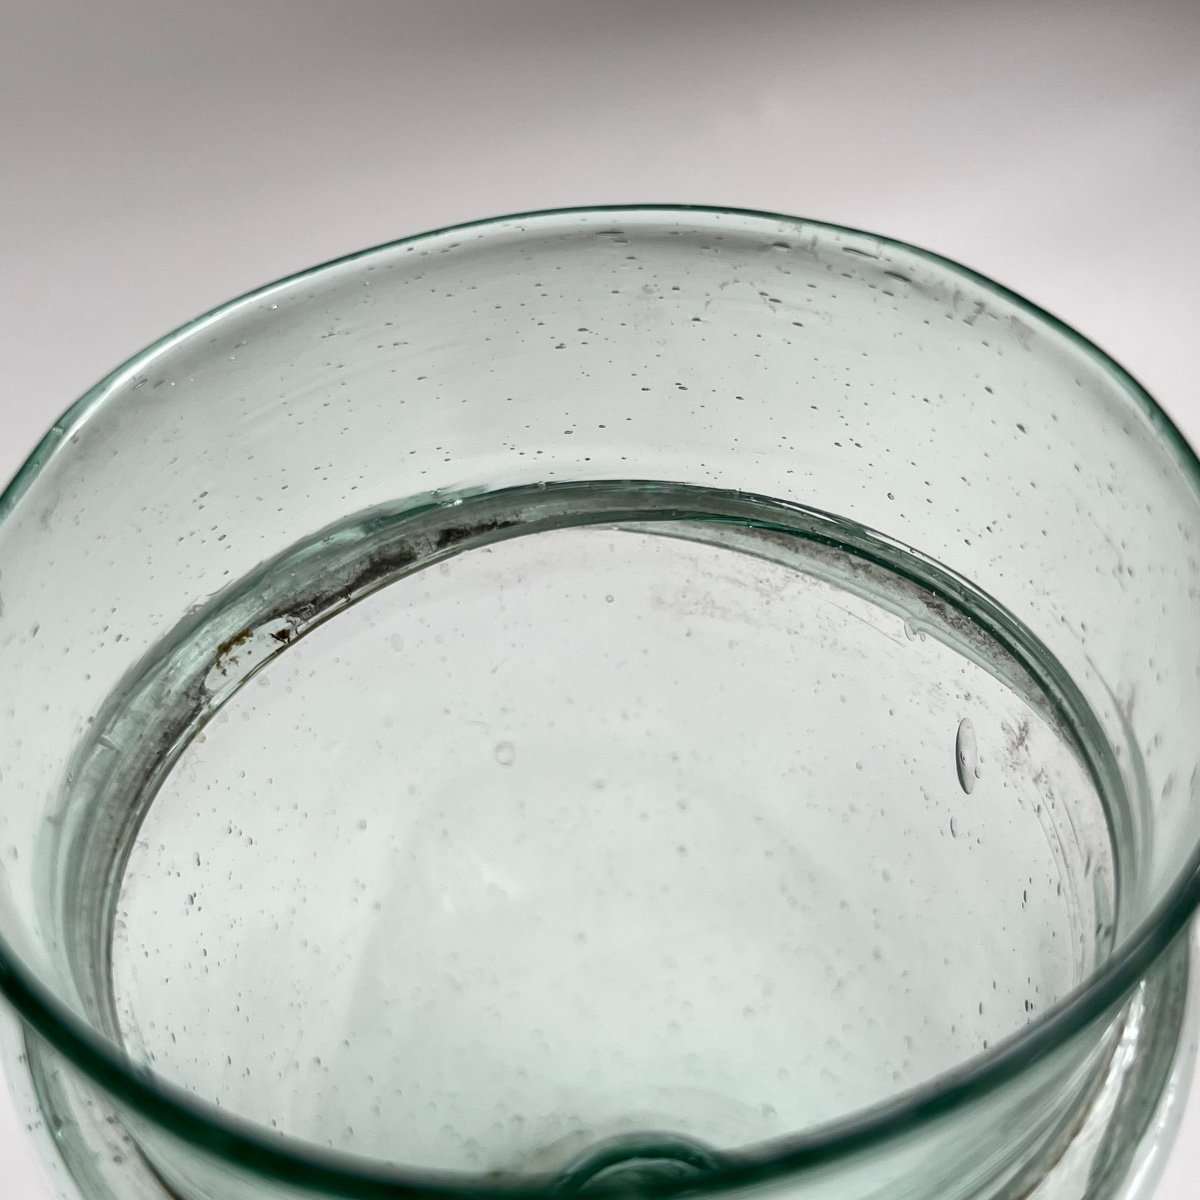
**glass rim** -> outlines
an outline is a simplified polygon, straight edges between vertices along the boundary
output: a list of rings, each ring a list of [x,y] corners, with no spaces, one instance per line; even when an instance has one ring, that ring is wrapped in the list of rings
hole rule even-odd
[[[843,1159],[950,1113],[1027,1070],[1119,1004],[1181,932],[1200,903],[1200,848],[1198,844],[1156,906],[1101,967],[1027,1026],[932,1079],[835,1120],[756,1143],[701,1176],[645,1181],[638,1186],[648,1195],[707,1194],[773,1180]],[[233,1116],[131,1062],[46,989],[16,955],[0,929],[0,991],[28,1026],[121,1104],[201,1150],[239,1164],[270,1178],[320,1193],[375,1200],[393,1200],[402,1194],[456,1198],[519,1197],[540,1200],[556,1192],[555,1186],[490,1180],[465,1172],[389,1166],[288,1136],[269,1135],[264,1128]],[[1065,340],[1114,381],[1142,415],[1200,496],[1200,461],[1174,422],[1135,378],[1087,337],[1011,289],[949,258],[905,241],[830,222],[760,210],[721,206],[656,203],[565,207],[500,215],[424,231],[341,256],[281,278],[224,303],[182,325],[133,355],[82,395],[46,433],[0,495],[0,521],[4,521],[35,478],[104,403],[160,354],[278,290],[395,248],[469,230],[499,229],[514,222],[619,214],[668,218],[718,216],[862,238],[966,280],[1030,319],[1039,330]]]

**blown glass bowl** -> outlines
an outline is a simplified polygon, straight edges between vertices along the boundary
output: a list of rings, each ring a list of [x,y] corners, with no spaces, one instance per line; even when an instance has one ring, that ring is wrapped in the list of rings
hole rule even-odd
[[[58,421],[0,501],[0,985],[12,1004],[9,1063],[65,1194],[90,1200],[190,1200],[748,1193],[822,1200],[1070,1200],[1145,1196],[1172,1132],[1195,1049],[1186,924],[1197,900],[1200,534],[1197,460],[1162,412],[1128,374],[1082,337],[1007,290],[932,253],[854,230],[776,215],[683,207],[627,207],[520,215],[434,232],[354,255],[260,289],[171,334],[118,369]]]

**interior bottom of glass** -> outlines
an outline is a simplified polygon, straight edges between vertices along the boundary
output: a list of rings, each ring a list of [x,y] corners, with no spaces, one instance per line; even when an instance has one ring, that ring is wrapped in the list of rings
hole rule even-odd
[[[406,1166],[511,1175],[604,1172],[620,1155],[700,1166],[723,1151],[829,1122],[939,1075],[1018,1031],[1085,978],[1107,951],[1116,914],[1106,751],[1084,703],[1029,632],[940,567],[846,521],[756,497],[666,483],[595,483],[508,490],[367,514],[291,553],[197,611],[113,697],[77,763],[75,807],[111,836],[83,839],[72,853],[70,889],[110,896],[94,921],[78,918],[69,941],[87,1001],[135,1060],[224,1110],[291,1137]]]

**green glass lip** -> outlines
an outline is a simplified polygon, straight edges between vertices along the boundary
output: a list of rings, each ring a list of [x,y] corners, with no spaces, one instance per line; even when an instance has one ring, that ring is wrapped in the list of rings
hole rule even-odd
[[[638,1190],[648,1195],[707,1194],[766,1181],[831,1163],[920,1126],[982,1096],[1027,1069],[1120,1003],[1182,930],[1200,903],[1200,849],[1198,845],[1161,901],[1124,944],[1089,980],[1027,1027],[935,1079],[840,1120],[752,1146],[701,1177],[643,1181]],[[0,989],[24,1021],[83,1072],[127,1107],[201,1149],[278,1180],[323,1194],[377,1200],[411,1196],[546,1198],[558,1189],[488,1180],[467,1173],[382,1169],[372,1162],[264,1133],[134,1066],[38,984],[0,933]],[[278,290],[328,270],[405,245],[456,232],[572,216],[611,214],[676,216],[702,214],[761,220],[866,239],[941,268],[986,290],[1030,319],[1041,331],[1067,340],[1109,376],[1147,419],[1200,498],[1200,462],[1178,428],[1137,380],[1091,341],[1048,312],[987,277],[945,257],[906,242],[841,225],[758,210],[683,204],[625,204],[564,208],[503,215],[429,231],[362,250],[285,277],[224,304],[182,326],[132,357],[85,393],[52,426],[0,496],[0,520],[5,519],[35,477],[116,390],[166,350]]]

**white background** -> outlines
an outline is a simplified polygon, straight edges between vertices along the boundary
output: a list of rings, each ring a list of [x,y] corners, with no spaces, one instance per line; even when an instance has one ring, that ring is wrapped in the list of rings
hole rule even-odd
[[[1148,385],[1196,445],[1200,439],[1200,1],[902,0],[219,0],[0,0],[0,475],[9,476],[58,412],[115,363],[171,327],[240,291],[324,258],[425,228],[500,212],[587,202],[682,201],[775,209],[873,229],[937,249],[1015,287],[1099,341]],[[48,1193],[6,1096],[0,1090],[0,1200],[42,1200]],[[1159,1193],[1160,1200],[1193,1200],[1200,1190],[1200,1103],[1193,1103]]]

